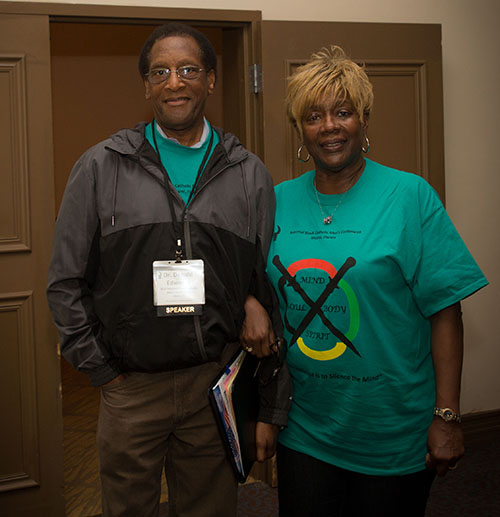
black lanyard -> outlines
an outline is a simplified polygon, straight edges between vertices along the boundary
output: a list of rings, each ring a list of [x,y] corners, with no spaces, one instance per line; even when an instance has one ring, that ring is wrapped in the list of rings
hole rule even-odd
[[[176,257],[176,262],[181,262],[183,255],[183,251],[182,232],[174,210],[174,200],[173,195],[169,187],[169,176],[161,158],[156,138],[156,122],[153,118],[152,125],[152,133],[154,145],[164,176],[164,187],[166,191],[168,202],[177,242]],[[209,157],[212,148],[214,136],[214,132],[212,128],[210,128],[210,140],[205,154],[201,163],[194,183],[185,206],[182,213],[182,221],[184,219],[187,208],[190,203]]]

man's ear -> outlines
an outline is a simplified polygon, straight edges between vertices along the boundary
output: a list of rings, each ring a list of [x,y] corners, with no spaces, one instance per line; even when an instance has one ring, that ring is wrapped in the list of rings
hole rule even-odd
[[[145,98],[146,100],[150,100],[151,98],[151,94],[149,81],[145,78],[143,80],[145,88]]]
[[[208,92],[210,96],[213,92],[215,88],[215,81],[216,83],[215,73],[213,69],[207,73],[208,88]]]

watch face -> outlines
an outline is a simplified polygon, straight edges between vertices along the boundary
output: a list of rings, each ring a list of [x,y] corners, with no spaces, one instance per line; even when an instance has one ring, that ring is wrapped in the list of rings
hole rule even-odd
[[[449,420],[453,419],[453,414],[451,410],[447,410],[443,411],[443,417],[445,420]]]

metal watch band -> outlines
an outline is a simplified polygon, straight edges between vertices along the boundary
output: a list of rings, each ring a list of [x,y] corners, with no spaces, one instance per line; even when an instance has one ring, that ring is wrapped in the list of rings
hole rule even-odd
[[[441,408],[435,407],[433,411],[433,415],[441,417],[444,421],[449,422],[455,422],[460,423],[461,421],[461,415],[450,408]]]

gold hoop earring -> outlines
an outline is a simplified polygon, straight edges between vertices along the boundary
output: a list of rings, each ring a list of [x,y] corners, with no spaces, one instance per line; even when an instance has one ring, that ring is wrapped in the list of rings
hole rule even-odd
[[[304,146],[303,143],[298,149],[297,156],[298,160],[303,163],[309,162],[310,156],[309,151],[306,158],[304,159],[301,158],[301,153]]]
[[[370,148],[370,143],[368,138],[365,134],[366,145],[366,149],[365,147],[362,147],[362,151],[366,154],[369,152]]]

